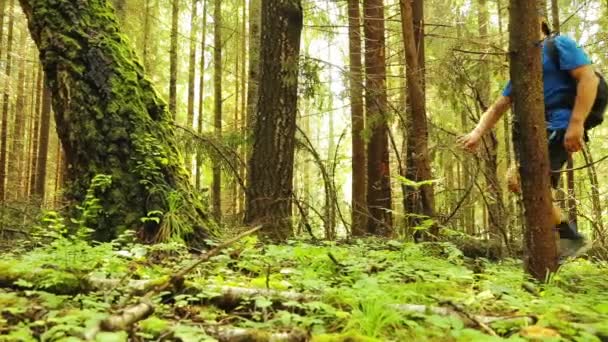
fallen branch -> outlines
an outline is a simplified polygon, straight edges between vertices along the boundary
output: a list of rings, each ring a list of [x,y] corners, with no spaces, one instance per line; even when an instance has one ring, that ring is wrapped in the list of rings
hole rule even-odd
[[[453,302],[449,301],[445,303],[450,306],[453,310],[467,319],[473,322],[485,332],[492,336],[498,336],[495,331],[480,319],[484,317],[478,317],[469,313],[460,306]]]
[[[204,329],[207,334],[217,337],[220,342],[237,341],[268,341],[277,342],[281,341],[288,342],[303,342],[309,340],[309,335],[307,332],[300,330],[293,330],[289,332],[271,332],[254,329],[232,328],[223,327],[219,328]]]
[[[212,257],[217,255],[225,248],[237,241],[260,230],[262,226],[258,226],[239,235],[217,246],[213,249],[199,257],[197,261],[179,271],[162,284],[153,288],[149,291],[140,299],[138,303],[123,310],[121,314],[115,314],[101,321],[100,324],[90,331],[87,335],[87,339],[94,339],[98,331],[112,331],[123,330],[135,323],[149,316],[155,310],[151,304],[152,297],[172,287],[177,288],[182,287],[184,280],[184,276],[204,262],[208,261]]]
[[[461,319],[467,326],[471,327],[484,325],[487,326],[493,323],[500,322],[507,322],[512,321],[516,323],[522,323],[519,325],[532,325],[536,323],[537,319],[536,317],[527,315],[523,316],[522,315],[514,316],[493,316],[473,315],[469,314],[463,315],[461,310],[455,310],[454,308],[430,306],[414,304],[395,304],[390,307],[396,310],[403,312],[426,314],[428,313],[443,316],[452,316]]]

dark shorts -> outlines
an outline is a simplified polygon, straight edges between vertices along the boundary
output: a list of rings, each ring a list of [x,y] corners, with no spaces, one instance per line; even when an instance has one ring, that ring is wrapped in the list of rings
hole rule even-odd
[[[565,148],[564,143],[565,130],[560,130],[556,131],[548,131],[548,147],[550,163],[551,173],[551,183],[553,188],[558,188],[561,172],[554,172],[556,171],[560,171],[566,163],[568,159],[569,153]]]
[[[565,130],[547,130],[547,139],[549,156],[551,173],[551,184],[554,189],[558,187],[561,174],[560,172],[552,172],[562,170],[568,159],[569,154],[565,148],[564,144]],[[513,128],[513,144],[517,161],[520,162],[519,150],[518,148],[520,141],[516,123]]]

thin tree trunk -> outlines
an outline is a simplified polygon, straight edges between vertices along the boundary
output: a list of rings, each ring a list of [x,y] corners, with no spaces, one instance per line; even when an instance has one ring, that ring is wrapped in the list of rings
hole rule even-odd
[[[152,26],[151,23],[152,15],[151,13],[152,11],[150,2],[154,0],[145,0],[144,5],[144,14],[143,33],[143,37],[142,39],[143,43],[143,47],[142,56],[145,70],[149,75],[153,69],[151,59],[151,53],[150,49],[151,41],[151,30]]]
[[[88,0],[89,7],[70,1],[41,2],[33,0],[19,0],[28,19],[32,37],[38,46],[46,74],[48,85],[53,95],[53,105],[58,134],[65,152],[68,166],[66,195],[74,204],[82,201],[95,175],[103,174],[111,176],[111,183],[104,189],[97,189],[103,214],[86,224],[95,230],[95,239],[106,240],[115,237],[119,229],[138,229],[142,239],[149,241],[162,241],[181,238],[194,245],[202,245],[215,231],[215,225],[206,216],[202,204],[193,192],[179,155],[176,135],[171,125],[171,116],[138,62],[135,52],[125,41],[105,0]],[[141,217],[146,217],[152,212],[161,212],[160,223],[150,219],[142,224]],[[61,20],[66,12],[89,20]],[[88,34],[91,21],[96,25],[95,35]],[[177,225],[175,219],[184,224]],[[100,39],[106,43],[99,44]]]
[[[365,234],[367,225],[366,204],[365,143],[363,138],[364,124],[363,90],[361,32],[360,0],[348,0],[349,36],[350,86],[352,133],[352,222],[351,233],[355,236],[361,236]]]
[[[27,149],[26,147],[24,166],[25,167],[24,174],[24,185],[25,189],[24,196],[30,200],[31,194],[30,180],[34,171],[32,165],[34,163],[35,168],[35,147],[34,143],[37,138],[36,135],[38,127],[37,128],[39,117],[38,112],[36,112],[38,93],[39,68],[29,66],[29,78],[25,83],[30,87],[25,91],[28,91],[29,105],[27,109],[28,122],[26,130],[27,140]]]
[[[239,40],[244,37],[240,33],[235,44],[235,56],[234,73],[235,77],[234,88],[235,99],[234,103],[233,122],[233,132],[240,132],[239,125],[240,95],[240,84],[241,80],[240,69],[240,59],[241,61],[240,49],[236,45],[240,47]],[[238,195],[237,178],[238,174],[230,178],[230,208],[232,217],[236,217],[237,211],[237,202]],[[240,19],[237,14],[235,27],[240,27]],[[242,21],[246,20],[243,16]]]
[[[189,129],[193,128],[194,120],[195,85],[196,54],[197,25],[196,22],[197,0],[192,0],[191,6],[190,29],[189,56],[188,84],[187,113],[187,121],[186,125]],[[188,174],[192,174],[192,155],[188,149],[185,153],[185,163]]]
[[[560,27],[559,6],[558,0],[551,0],[551,4],[552,22],[552,30],[555,32],[560,32],[561,28]]]
[[[51,105],[51,93],[46,83],[44,81],[42,100],[42,109],[40,123],[39,145],[37,157],[37,163],[36,180],[34,188],[34,193],[39,199],[43,203],[45,195],[45,190],[47,170],[47,165],[49,145],[50,131]]]
[[[240,49],[242,58],[240,72],[242,78],[240,91],[241,93],[241,104],[240,111],[241,115],[240,122],[240,130],[242,138],[247,136],[247,114],[246,110],[247,106],[247,77],[246,73],[247,67],[247,49],[246,45],[247,41],[246,37],[247,35],[246,25],[247,11],[247,7],[243,3],[242,10],[241,33],[241,44]],[[244,209],[245,195],[245,189],[241,189],[239,192],[238,203],[238,213],[242,213]],[[242,180],[246,178],[246,167],[244,163],[240,163],[239,174]],[[242,160],[246,160],[246,148],[242,147],[240,149],[240,155]]]
[[[389,236],[392,232],[392,206],[388,141],[388,117],[386,79],[384,8],[383,0],[364,0],[364,32],[365,38],[366,102],[367,124],[371,134],[368,144],[367,173],[367,203],[369,215],[367,229],[369,234]]]
[[[552,212],[549,159],[546,141],[546,126],[543,115],[529,115],[529,113],[544,113],[544,103],[542,81],[541,48],[537,43],[540,39],[539,25],[537,13],[538,0],[510,0],[510,51],[512,51],[510,73],[513,84],[513,95],[516,119],[521,126],[521,137],[519,147],[521,159],[520,173],[526,222],[525,236],[525,268],[532,276],[541,281],[548,280],[547,275],[557,269],[557,253]]]
[[[8,122],[10,102],[10,88],[8,82],[4,86],[3,93],[2,120],[0,136],[1,136],[0,149],[0,201],[5,201],[6,197],[7,172],[8,134]],[[5,71],[5,76],[7,80],[10,80],[12,65],[12,49],[14,25],[14,0],[10,0],[8,18],[9,16],[7,43],[7,51]]]
[[[597,230],[594,235],[595,238],[600,240],[605,243],[606,241],[605,230],[603,221],[603,217],[602,208],[599,190],[599,184],[598,180],[596,167],[593,163],[593,157],[590,151],[589,146],[585,144],[583,151],[583,155],[585,159],[586,164],[590,165],[587,169],[588,175],[590,182],[591,194],[593,213],[594,223],[597,228]]]
[[[204,106],[205,86],[206,54],[206,45],[207,23],[207,10],[208,4],[207,0],[202,0],[203,11],[202,16],[201,40],[200,53],[200,67],[199,90],[199,105],[197,129],[199,135],[203,133],[203,123],[205,110]],[[202,171],[203,155],[201,151],[197,151],[196,172],[196,189],[201,191],[202,185]]]
[[[25,55],[26,35],[26,31],[21,31],[18,40],[18,56],[20,56],[17,67],[18,72],[16,90],[16,102],[14,112],[14,117],[12,133],[12,142],[9,154],[8,176],[11,181],[11,185],[8,192],[10,199],[17,200],[21,200],[25,191],[24,162],[25,164],[25,131],[26,119],[25,110],[26,106],[25,85]]]
[[[408,97],[411,108],[408,112],[408,125],[407,178],[416,182],[428,181],[432,179],[428,146],[428,133],[424,85],[424,65],[420,64],[419,53],[416,47],[414,30],[412,4],[404,0],[400,0],[400,6],[404,47],[406,55]],[[417,189],[411,189],[410,193],[415,194],[409,198],[420,198],[420,206],[410,206],[413,211],[409,213],[424,215],[431,218],[435,216],[434,190],[432,184],[426,184]],[[437,235],[437,226],[434,226],[430,233]]]
[[[569,220],[572,223],[577,224],[578,222],[577,203],[576,199],[575,186],[575,179],[573,170],[574,164],[571,154],[567,161],[567,191],[568,197],[567,204]]]
[[[293,165],[295,150],[295,136],[297,112],[298,65],[303,17],[301,0],[262,0],[262,15],[261,36],[264,43],[260,50],[260,81],[259,96],[253,138],[253,150],[249,161],[248,176],[249,189],[247,196],[245,223],[251,225],[264,225],[262,234],[271,240],[284,241],[293,235],[291,220],[292,212],[291,207],[293,192]]]
[[[0,58],[2,58],[3,49],[5,45],[3,44],[4,32],[4,24],[5,14],[6,4],[6,0],[0,0]]]
[[[221,140],[222,130],[222,106],[223,102],[222,95],[222,33],[222,23],[221,0],[215,0],[214,7],[214,126],[216,138]],[[221,187],[221,169],[218,161],[215,161],[213,165],[212,197],[213,203],[213,213],[216,220],[220,222],[222,214]]]
[[[42,67],[41,66],[37,68],[37,83],[34,91],[35,95],[35,103],[33,111],[33,116],[32,147],[31,169],[29,183],[29,195],[33,197],[36,193],[36,182],[39,177],[38,168],[37,169],[40,145],[41,123],[41,115],[43,87],[43,79],[44,75],[42,71]],[[41,200],[38,196],[35,201]]]
[[[178,64],[177,60],[178,56],[178,42],[179,30],[178,26],[179,22],[179,4],[180,0],[172,0],[172,22],[171,31],[170,54],[170,70],[169,93],[169,110],[175,121],[177,118],[177,86]]]
[[[498,177],[498,141],[496,137],[496,133],[492,130],[483,137],[482,143],[484,163],[484,173],[488,194],[485,201],[487,205],[490,240],[498,242],[503,241],[506,245],[508,241],[506,227],[505,207],[503,201],[503,194]],[[488,55],[485,55],[486,60],[480,62],[480,76],[477,88],[479,95],[481,111],[485,111],[490,106],[490,87],[491,81],[490,66],[487,62]],[[489,14],[486,0],[478,0],[478,22],[480,39],[483,44],[490,44],[488,37]],[[502,249],[498,252],[502,255]]]

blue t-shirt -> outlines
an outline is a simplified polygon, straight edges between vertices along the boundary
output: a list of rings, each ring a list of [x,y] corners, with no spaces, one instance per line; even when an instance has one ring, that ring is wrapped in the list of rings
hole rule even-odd
[[[557,48],[560,61],[559,70],[557,65],[553,62],[544,43],[543,46],[543,66],[544,98],[546,107],[551,108],[551,104],[560,99],[562,95],[576,93],[577,86],[576,82],[571,76],[568,71],[575,69],[581,66],[591,64],[590,60],[581,47],[579,47],[575,41],[565,36],[558,35],[554,39],[556,49]],[[567,129],[572,113],[572,109],[557,109],[549,111],[547,118],[547,128],[552,130]],[[511,96],[512,90],[511,80],[509,81],[503,90],[502,96]]]

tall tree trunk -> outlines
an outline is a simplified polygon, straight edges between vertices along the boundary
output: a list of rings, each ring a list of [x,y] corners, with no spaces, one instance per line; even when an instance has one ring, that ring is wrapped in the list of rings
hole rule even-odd
[[[391,194],[388,137],[388,117],[386,79],[384,8],[383,0],[364,0],[364,29],[365,43],[366,99],[367,127],[371,133],[367,148],[367,203],[369,215],[367,226],[368,233],[389,236],[392,231],[392,198]]]
[[[363,89],[361,35],[360,0],[348,0],[349,36],[350,86],[352,133],[352,222],[351,233],[355,236],[361,236],[365,234],[367,222],[366,197],[365,150],[365,143],[363,138],[364,124]]]
[[[240,95],[240,82],[241,84],[240,65],[241,58],[239,46],[240,48],[239,40],[244,36],[239,32],[236,40],[234,49],[235,53],[234,74],[235,76],[234,89],[233,89],[235,98],[233,112],[233,130],[235,133],[240,131],[239,124]],[[238,194],[237,180],[238,174],[238,169],[237,174],[232,176],[229,183],[230,185],[230,211],[232,218],[236,217],[237,212]],[[235,27],[240,27],[240,19],[237,14]],[[242,21],[246,20],[243,16]],[[236,153],[238,154],[238,147]]]
[[[186,125],[189,129],[193,128],[194,120],[195,85],[196,54],[197,24],[196,22],[197,0],[192,0],[191,6],[190,31],[189,54],[188,86],[187,111],[187,120]],[[192,168],[192,155],[187,150],[185,153],[185,162],[188,173],[191,174]]]
[[[179,16],[179,10],[180,0],[172,0],[172,17],[170,51],[170,70],[169,93],[169,110],[175,121],[177,118],[177,86],[178,64],[177,60],[178,56]]]
[[[21,199],[25,191],[24,175],[25,151],[25,134],[26,116],[25,75],[25,55],[26,35],[26,31],[21,31],[17,40],[18,56],[20,56],[17,67],[18,73],[17,77],[16,96],[12,134],[12,144],[9,154],[9,165],[8,176],[11,181],[11,186],[9,190],[10,199],[17,200]]]
[[[206,54],[206,45],[207,23],[207,10],[208,4],[207,0],[202,0],[203,11],[202,15],[200,56],[199,97],[199,106],[197,127],[197,131],[199,135],[203,133],[203,123],[205,110],[204,106],[205,84]],[[201,191],[202,185],[202,173],[203,155],[201,151],[197,151],[196,172],[196,189]]]
[[[72,1],[19,0],[29,21],[31,36],[38,46],[48,85],[53,95],[53,106],[57,128],[67,158],[69,187],[66,191],[68,198],[76,202],[82,201],[95,174],[111,175],[111,182],[106,189],[97,189],[97,195],[100,200],[101,212],[95,220],[85,223],[96,230],[96,238],[106,240],[116,236],[118,230],[131,228],[140,229],[142,238],[149,241],[159,241],[171,238],[183,238],[193,244],[200,245],[213,233],[214,225],[207,219],[202,205],[193,192],[179,154],[170,114],[146,77],[133,49],[127,44],[120,33],[113,12],[104,0],[88,0],[88,7]],[[164,212],[159,223],[152,220],[142,223],[140,219],[154,211]],[[72,18],[65,21],[57,18]]]
[[[407,166],[406,177],[411,180],[417,182],[427,181],[432,179],[428,146],[428,133],[424,85],[424,65],[420,63],[419,51],[417,50],[414,30],[412,4],[405,0],[400,0],[400,7],[403,38],[407,69],[406,73],[409,103],[411,107],[408,112],[408,137]],[[419,199],[421,205],[409,205],[412,214],[418,214],[427,216],[431,218],[435,216],[434,201],[434,191],[432,185],[426,184],[417,189],[410,189],[410,203]],[[437,235],[437,225],[432,229],[431,234]]]
[[[528,115],[532,113],[544,113],[544,105],[542,79],[541,48],[536,42],[540,41],[539,25],[537,13],[538,0],[510,0],[510,51],[512,51],[510,74],[513,86],[513,95],[516,119],[521,126],[521,138],[518,146],[521,159],[520,173],[526,222],[525,236],[525,268],[535,278],[542,281],[546,280],[548,273],[557,270],[557,253],[552,212],[549,159],[546,138],[546,126],[543,115]]]
[[[240,73],[242,78],[240,91],[241,95],[241,104],[240,111],[241,115],[240,122],[240,131],[242,137],[246,137],[248,132],[246,107],[247,109],[247,77],[246,73],[247,67],[247,31],[246,29],[247,7],[243,3],[242,10],[241,33],[241,44],[240,48],[242,59],[240,65]],[[244,211],[245,193],[245,189],[240,189],[238,196],[238,213],[240,214]],[[246,177],[246,166],[244,163],[240,163],[239,174],[242,180]],[[241,160],[246,160],[246,148],[241,145],[240,152]]]
[[[508,243],[506,227],[505,207],[503,201],[503,194],[498,177],[498,142],[495,131],[492,130],[483,137],[482,143],[484,163],[484,173],[487,189],[486,203],[489,221],[489,234],[492,241]],[[491,83],[490,66],[487,62],[488,55],[485,55],[486,60],[480,62],[480,76],[477,88],[481,110],[484,111],[490,106],[490,87]],[[489,14],[486,0],[478,0],[478,18],[479,34],[482,44],[490,45],[488,37]]]
[[[261,0],[249,0],[249,54],[247,108],[247,122],[248,132],[253,132],[255,125],[255,116],[257,113],[257,109],[259,97],[260,63],[261,38],[260,29],[262,12],[261,11]]]
[[[222,95],[222,68],[222,25],[221,0],[215,0],[214,7],[214,128],[217,139],[221,139],[222,131],[222,106],[223,102]],[[212,189],[213,211],[215,219],[220,221],[222,216],[221,187],[221,169],[218,160],[213,163],[213,180]]]
[[[31,169],[29,183],[29,195],[35,197],[36,193],[36,183],[39,176],[38,169],[37,169],[40,146],[41,124],[41,115],[43,87],[43,79],[44,75],[42,71],[42,67],[41,66],[37,68],[37,83],[34,91],[35,95],[35,103],[33,111],[33,120],[34,118],[32,134],[32,150]],[[39,196],[35,201],[42,200]],[[47,126],[47,132],[48,130],[48,124]]]
[[[10,103],[10,89],[9,82],[5,82],[3,90],[2,119],[0,138],[0,201],[4,201],[6,198],[7,170],[8,134],[8,122]],[[14,25],[14,0],[10,0],[9,7],[8,19],[7,54],[6,59],[5,74],[6,80],[10,80],[12,64],[12,49]]]
[[[34,195],[43,203],[45,195],[45,190],[47,170],[47,164],[49,147],[50,127],[52,95],[48,85],[44,81],[42,100],[42,108],[40,124],[39,147],[37,157],[37,163],[36,180],[34,188]]]
[[[293,165],[295,150],[295,135],[297,112],[298,65],[301,33],[303,25],[303,14],[300,0],[262,0],[261,38],[264,43],[260,50],[260,69],[259,96],[253,138],[253,147],[248,170],[249,189],[247,196],[245,223],[251,225],[264,224],[263,234],[272,240],[283,241],[293,235],[291,223],[291,205],[293,193]]]

